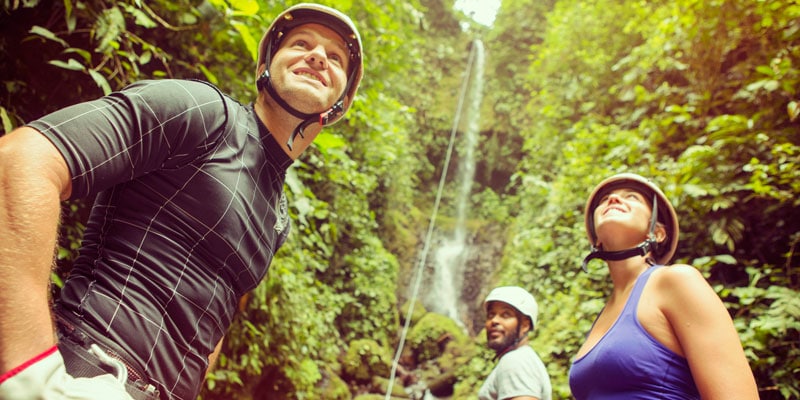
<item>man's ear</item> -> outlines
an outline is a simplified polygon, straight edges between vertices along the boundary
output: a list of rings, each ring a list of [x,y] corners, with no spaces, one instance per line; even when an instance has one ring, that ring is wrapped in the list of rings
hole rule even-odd
[[[527,316],[521,315],[518,319],[518,320],[520,324],[520,331],[525,333],[526,334],[530,333],[532,331],[532,327],[530,321],[530,320]]]

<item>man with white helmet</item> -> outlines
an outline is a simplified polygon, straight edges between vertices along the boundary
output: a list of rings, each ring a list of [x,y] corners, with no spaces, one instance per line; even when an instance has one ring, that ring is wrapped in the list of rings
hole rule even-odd
[[[206,82],[171,79],[139,82],[102,98],[62,109],[0,137],[0,326],[0,399],[196,399],[205,374],[234,316],[239,298],[258,284],[265,275],[271,261],[288,234],[289,218],[283,186],[287,168],[313,141],[322,128],[341,119],[351,105],[363,73],[361,40],[351,20],[339,11],[315,4],[298,4],[278,15],[260,43],[256,74],[257,98],[251,105],[240,104]],[[47,294],[61,200],[95,196],[95,201],[85,233],[79,256],[51,311]]]
[[[537,354],[528,344],[528,336],[536,327],[538,315],[538,306],[533,296],[523,288],[516,286],[503,286],[493,289],[484,301],[484,307],[486,311],[486,327],[487,346],[495,351],[497,364],[480,389],[478,394],[479,400],[550,400],[552,395],[551,383],[545,366]]]

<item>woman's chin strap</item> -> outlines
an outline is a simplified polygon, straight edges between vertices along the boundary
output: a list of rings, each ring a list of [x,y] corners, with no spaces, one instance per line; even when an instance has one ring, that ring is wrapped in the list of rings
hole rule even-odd
[[[587,264],[592,260],[597,258],[609,261],[617,261],[622,260],[636,256],[644,256],[650,252],[655,250],[657,246],[657,242],[652,238],[648,238],[635,248],[617,251],[604,251],[593,247],[592,252],[584,258],[581,268],[588,273]]]
[[[618,261],[637,256],[644,256],[651,252],[655,252],[658,246],[658,243],[655,238],[655,229],[657,221],[657,199],[654,195],[653,202],[652,213],[648,237],[644,242],[633,248],[616,251],[605,251],[593,245],[590,254],[585,257],[582,263],[581,267],[583,271],[588,273],[587,265],[592,260],[597,258],[609,261]]]

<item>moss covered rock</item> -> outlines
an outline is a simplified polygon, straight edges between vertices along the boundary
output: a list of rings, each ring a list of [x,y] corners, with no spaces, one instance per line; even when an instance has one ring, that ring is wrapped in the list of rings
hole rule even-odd
[[[469,341],[469,337],[459,325],[451,319],[443,315],[435,313],[426,313],[410,330],[408,334],[408,343],[413,352],[417,363],[420,363],[438,358],[443,354],[444,350],[450,342],[461,343],[465,343]]]
[[[388,378],[378,376],[372,377],[372,382],[371,391],[377,393],[384,393],[384,394],[388,391],[389,383],[390,382]],[[409,398],[410,396],[406,391],[402,383],[399,379],[395,379],[395,381],[392,387],[391,397],[404,398]]]
[[[323,378],[314,389],[314,397],[317,398],[329,400],[349,400],[353,397],[346,382],[332,371],[327,368],[323,373]]]
[[[374,394],[370,393],[371,394],[365,394],[357,395],[357,396],[352,399],[354,400],[385,400],[385,395],[378,394]],[[392,396],[390,399],[393,400],[406,400],[405,398],[401,398]]]
[[[390,351],[380,346],[376,341],[369,339],[360,339],[351,342],[345,355],[342,363],[344,375],[358,381],[367,382],[371,381],[373,376],[388,377],[390,375],[392,359]]]
[[[417,300],[413,303],[409,302],[411,301],[406,301],[401,308],[400,319],[400,324],[405,324],[405,320],[408,314],[409,307],[413,304],[414,308],[410,317],[411,321],[410,326],[414,325],[428,312],[425,308],[421,301]]]

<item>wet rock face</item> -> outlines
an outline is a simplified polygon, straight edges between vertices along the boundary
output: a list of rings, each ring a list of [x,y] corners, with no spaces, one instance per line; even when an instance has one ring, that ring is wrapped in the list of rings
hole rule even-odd
[[[496,284],[492,281],[492,276],[499,267],[505,245],[504,240],[506,236],[504,227],[495,225],[488,225],[467,234],[462,263],[455,278],[461,281],[458,300],[458,310],[459,322],[471,336],[477,335],[483,328],[485,320],[485,313],[483,309],[483,299]],[[423,306],[430,311],[437,312],[437,298],[440,294],[435,288],[434,281],[435,255],[437,250],[445,241],[446,236],[450,232],[441,232],[434,234],[427,259],[417,300],[423,302]],[[400,305],[409,300],[416,274],[415,265],[406,266],[399,274],[397,297]],[[420,243],[417,251],[421,253],[424,245]],[[419,253],[415,259],[418,261]]]
[[[500,227],[488,227],[467,234],[462,252],[458,257],[459,261],[452,272],[453,285],[458,286],[456,295],[457,321],[469,335],[473,336],[477,334],[483,329],[485,320],[485,313],[483,309],[483,300],[493,287],[492,276],[500,264],[504,245],[502,240],[505,236]],[[445,245],[447,232],[434,235],[427,260],[419,295],[419,299],[429,311],[450,315],[441,311],[442,303],[452,301],[452,295],[440,293],[442,284],[435,282],[437,278],[435,261],[437,249]]]
[[[463,320],[470,334],[474,336],[483,329],[485,321],[485,312],[483,308],[483,300],[495,284],[491,280],[492,275],[498,267],[501,261],[504,243],[500,241],[504,236],[500,232],[482,231],[470,237],[469,253],[464,268],[464,277],[461,295],[461,301],[465,308],[465,316]]]
[[[483,309],[483,300],[496,283],[490,281],[500,264],[505,244],[502,240],[506,237],[504,227],[485,227],[468,233],[464,248],[463,261],[457,278],[463,281],[458,296],[460,322],[466,334],[474,337],[484,329],[485,313]],[[403,353],[408,353],[403,359],[400,380],[410,399],[417,400],[451,400],[455,382],[452,368],[461,363],[453,363],[453,356],[445,357],[419,362],[410,349],[414,347],[414,334],[410,333]],[[434,286],[432,280],[434,276],[432,257],[429,256],[426,263],[418,301],[431,293]],[[442,351],[450,337],[433,335],[427,338],[431,345]],[[434,238],[430,251],[433,255],[437,247],[444,243],[443,236]],[[440,320],[430,325],[437,327],[447,324]],[[410,286],[399,290],[410,293]],[[426,309],[430,306],[424,303],[419,309]],[[462,334],[454,324],[455,333]],[[412,324],[412,331],[417,328],[417,324]],[[420,310],[424,320],[425,311]],[[403,315],[408,311],[405,305]],[[438,314],[437,318],[447,318]],[[428,296],[435,300],[437,296]]]

